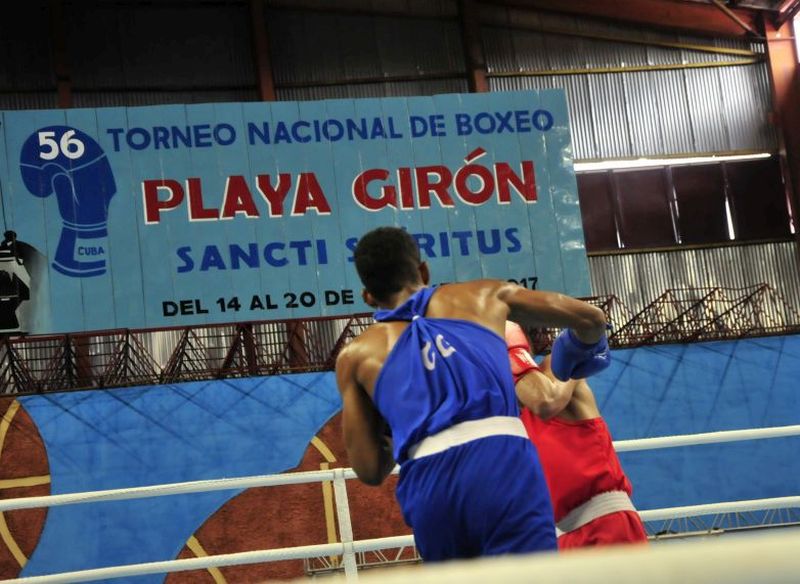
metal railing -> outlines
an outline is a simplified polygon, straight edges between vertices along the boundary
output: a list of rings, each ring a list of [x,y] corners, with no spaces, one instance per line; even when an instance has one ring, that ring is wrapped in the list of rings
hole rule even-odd
[[[173,329],[117,330],[61,335],[0,338],[0,395],[171,383],[229,378],[332,370],[340,350],[372,323],[372,314],[356,314],[349,316],[188,327]],[[725,340],[800,332],[800,314],[769,286],[762,284],[741,289],[707,288],[667,291],[635,315],[613,295],[584,299],[602,308],[614,326],[609,342],[616,348],[633,347],[648,344]],[[546,351],[557,331],[551,329],[530,330],[535,352]]]

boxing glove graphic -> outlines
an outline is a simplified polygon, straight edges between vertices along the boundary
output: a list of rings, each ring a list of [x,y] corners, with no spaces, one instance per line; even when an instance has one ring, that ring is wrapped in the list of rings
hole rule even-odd
[[[107,223],[109,203],[116,191],[116,187],[111,166],[103,150],[95,140],[80,130],[64,126],[49,126],[34,132],[23,144],[20,163],[22,178],[27,189],[35,196],[44,198],[55,194],[63,224],[52,267],[63,274],[74,277],[87,277],[100,275],[106,272],[108,248],[107,241]]]

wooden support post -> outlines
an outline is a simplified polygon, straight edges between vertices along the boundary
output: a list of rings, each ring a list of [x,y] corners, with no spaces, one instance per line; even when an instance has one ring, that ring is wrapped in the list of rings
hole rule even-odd
[[[64,109],[72,107],[72,95],[71,78],[64,25],[62,0],[49,0],[49,15],[50,35],[52,46],[52,56],[56,81],[57,97],[57,107]]]
[[[277,101],[274,84],[268,35],[266,28],[266,21],[264,9],[264,0],[250,0],[250,12],[254,57],[260,97],[261,101]]]
[[[489,87],[487,79],[486,62],[481,37],[479,10],[475,0],[459,0],[459,14],[464,54],[467,70],[470,92],[477,93],[489,92]]]

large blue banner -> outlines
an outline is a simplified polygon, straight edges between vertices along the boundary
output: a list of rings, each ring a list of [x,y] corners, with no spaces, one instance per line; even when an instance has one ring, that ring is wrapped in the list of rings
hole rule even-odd
[[[39,333],[170,326],[345,314],[366,311],[351,255],[358,238],[371,228],[390,224],[402,226],[415,236],[437,284],[486,277],[516,280],[524,285],[582,295],[590,293],[564,93],[558,90],[406,98],[2,112],[0,159],[4,236],[0,250],[0,331]]]

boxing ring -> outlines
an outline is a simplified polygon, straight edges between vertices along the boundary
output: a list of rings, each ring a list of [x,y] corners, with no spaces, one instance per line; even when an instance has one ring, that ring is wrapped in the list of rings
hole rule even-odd
[[[420,582],[443,582],[455,577],[461,582],[483,582],[490,579],[507,582],[528,582],[531,574],[524,565],[536,570],[537,581],[596,581],[598,571],[606,564],[617,582],[641,582],[643,566],[651,562],[666,562],[670,565],[680,565],[680,581],[710,582],[707,574],[697,571],[702,580],[688,580],[692,570],[715,560],[715,576],[726,576],[718,582],[796,582],[800,568],[800,534],[780,534],[760,537],[746,542],[701,542],[662,547],[671,549],[634,548],[571,551],[568,558],[549,554],[524,558],[482,560],[456,572],[445,572],[438,566],[426,566],[426,570],[414,570],[414,579]],[[360,553],[413,546],[414,542],[411,535],[354,541],[350,516],[346,482],[357,477],[352,469],[334,469],[176,483],[86,492],[0,500],[0,512],[34,508],[228,490],[332,481],[341,542],[133,564],[21,578],[10,581],[28,584],[51,584],[103,580],[149,574],[167,573],[296,559],[306,559],[327,556],[341,556],[345,579],[358,579],[356,555]],[[800,436],[800,425],[783,426],[617,441],[613,445],[618,453],[740,441]],[[638,511],[643,521],[650,522],[720,514],[800,508],[800,495],[784,497],[716,503]],[[675,581],[658,579],[651,566],[646,579],[650,582]],[[619,567],[625,563],[638,565],[638,571]],[[381,581],[389,581],[393,574],[382,571]],[[588,579],[581,579],[580,573],[588,574]],[[448,563],[449,570],[459,570]],[[766,565],[771,573],[763,574]],[[669,570],[673,577],[679,572]]]

